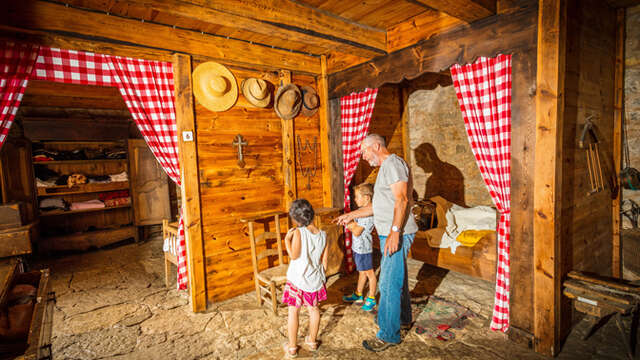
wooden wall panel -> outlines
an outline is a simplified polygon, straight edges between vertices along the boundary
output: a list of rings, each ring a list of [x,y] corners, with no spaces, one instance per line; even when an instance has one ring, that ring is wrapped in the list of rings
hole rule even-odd
[[[254,287],[251,254],[246,224],[241,223],[238,219],[273,210],[284,210],[284,183],[282,171],[283,152],[282,139],[282,124],[271,106],[264,108],[254,107],[243,97],[240,90],[238,102],[229,110],[222,112],[210,112],[196,101],[195,105],[202,216],[207,292],[208,301],[219,301],[251,291]],[[312,143],[315,136],[318,143],[317,162],[318,170],[311,182],[311,190],[307,190],[306,179],[296,170],[298,197],[305,197],[316,207],[322,206],[322,180],[319,123],[319,117],[317,113],[311,117],[298,116],[294,120],[294,135],[300,135],[303,143],[307,138]],[[260,77],[277,86],[278,73],[274,72],[261,72],[244,68],[230,67],[239,85],[243,79],[250,77]],[[245,165],[242,169],[237,164],[237,148],[231,145],[238,133],[249,143],[243,150]],[[292,83],[316,87],[315,77],[293,74]],[[301,166],[306,167],[312,164],[312,155],[305,152]],[[281,223],[283,231],[287,229],[286,218]],[[261,226],[257,226],[257,234],[265,230]],[[195,60],[194,68],[199,64]]]
[[[614,95],[616,40],[616,12],[605,3],[597,0],[578,1],[569,0],[567,12],[567,43],[565,95],[565,119],[563,131],[563,176],[561,256],[561,276],[572,270],[578,270],[598,273],[604,275],[611,275],[612,261],[612,209],[610,177],[614,175],[613,151]],[[599,151],[605,190],[588,196],[591,187],[586,159],[586,150],[578,148],[578,142],[587,117],[592,118],[599,141]],[[569,301],[562,301],[560,337],[568,335],[571,318],[571,307]]]

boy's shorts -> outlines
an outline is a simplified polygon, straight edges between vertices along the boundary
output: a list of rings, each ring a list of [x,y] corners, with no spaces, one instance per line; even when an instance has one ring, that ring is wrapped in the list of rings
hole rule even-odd
[[[370,270],[373,268],[372,263],[372,253],[362,254],[360,254],[355,252],[353,253],[357,271],[365,271]]]

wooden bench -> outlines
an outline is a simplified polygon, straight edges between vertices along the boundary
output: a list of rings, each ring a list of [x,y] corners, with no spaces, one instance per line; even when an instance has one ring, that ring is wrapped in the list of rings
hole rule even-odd
[[[577,271],[573,271],[568,274],[568,279],[563,282],[563,294],[573,300],[574,306],[577,311],[593,316],[591,327],[582,340],[588,339],[593,333],[607,322],[611,317],[615,317],[616,323],[626,348],[629,359],[634,359],[636,330],[632,327],[637,326],[637,319],[640,302],[640,287],[618,279],[587,274]],[[622,316],[632,315],[632,326],[628,342],[622,322]]]

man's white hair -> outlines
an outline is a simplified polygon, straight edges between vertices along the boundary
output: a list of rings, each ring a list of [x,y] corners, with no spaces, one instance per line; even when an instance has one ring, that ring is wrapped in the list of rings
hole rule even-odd
[[[369,146],[375,144],[380,144],[382,148],[383,147],[386,147],[386,143],[384,137],[381,136],[377,134],[368,134],[363,141],[364,146]]]

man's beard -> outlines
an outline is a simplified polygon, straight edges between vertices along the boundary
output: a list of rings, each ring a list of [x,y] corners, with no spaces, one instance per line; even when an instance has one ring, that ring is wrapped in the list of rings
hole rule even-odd
[[[379,158],[376,156],[372,156],[372,159],[367,161],[371,167],[378,167],[379,165]]]

